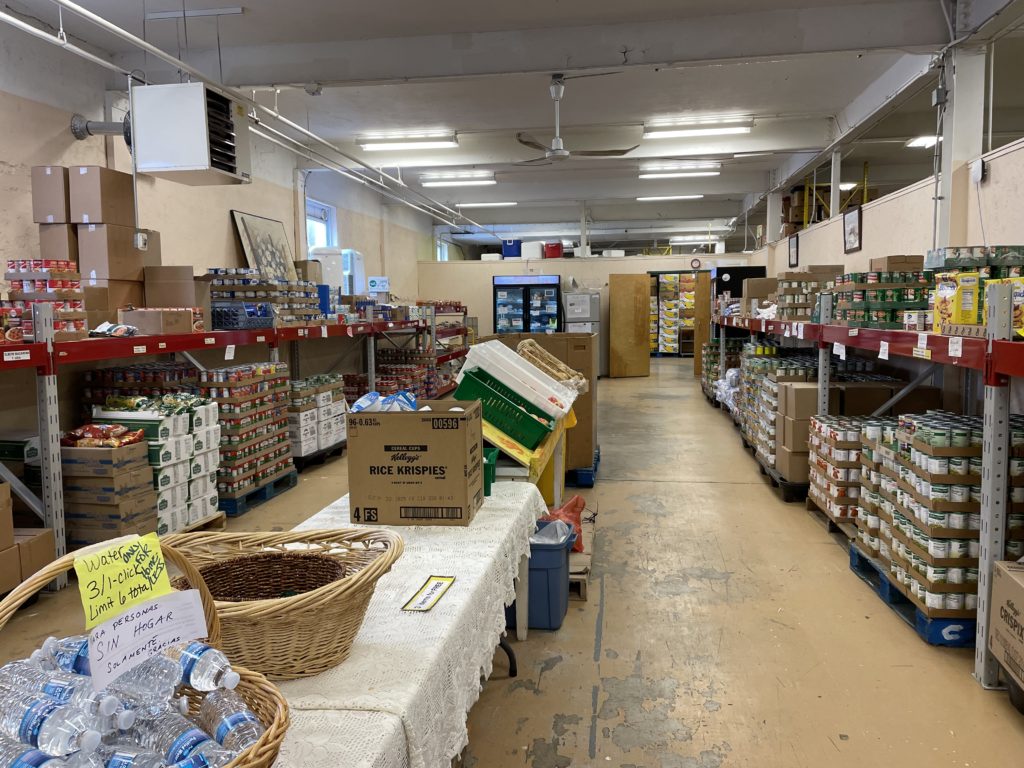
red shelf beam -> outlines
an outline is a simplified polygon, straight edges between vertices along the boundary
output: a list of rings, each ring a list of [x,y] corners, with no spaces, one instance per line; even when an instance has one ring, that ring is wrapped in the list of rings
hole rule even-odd
[[[49,355],[45,344],[39,343],[20,344],[0,345],[0,371],[35,367],[41,373],[49,373],[50,363]]]
[[[985,370],[987,342],[983,339],[944,336],[934,333],[863,328],[851,328],[829,325],[822,328],[822,341],[826,343],[841,343],[848,347],[877,353],[882,342],[888,343],[890,356],[897,356],[928,360],[946,365],[952,365],[977,370]],[[949,341],[954,338],[959,338],[962,348],[960,357],[951,356],[949,352]]]
[[[462,336],[466,335],[466,328],[462,326],[457,327],[439,328],[436,333],[436,337],[438,339],[451,337]]]
[[[992,345],[991,368],[992,373],[1010,376],[1024,377],[1024,343],[1009,341],[994,341]]]
[[[128,359],[139,356],[164,354],[215,348],[224,348],[230,345],[239,346],[264,343],[275,346],[278,339],[275,329],[260,329],[258,330],[220,331],[200,333],[114,338],[93,338],[76,341],[54,343],[54,364],[58,365],[119,359]]]
[[[462,349],[437,356],[437,364],[439,365],[461,357],[465,357],[468,353],[468,349]]]

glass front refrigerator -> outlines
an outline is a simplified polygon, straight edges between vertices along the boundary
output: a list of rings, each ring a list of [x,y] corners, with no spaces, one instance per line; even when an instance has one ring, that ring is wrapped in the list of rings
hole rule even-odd
[[[497,276],[493,277],[494,303],[494,328],[496,334],[529,332],[534,333],[560,332],[564,326],[559,275],[522,275],[518,276]]]

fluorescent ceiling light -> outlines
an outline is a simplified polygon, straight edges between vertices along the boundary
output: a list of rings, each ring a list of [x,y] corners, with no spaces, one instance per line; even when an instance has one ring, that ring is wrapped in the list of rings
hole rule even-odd
[[[365,151],[389,151],[455,148],[459,147],[456,135],[450,132],[436,131],[411,132],[410,133],[370,135],[357,139],[357,144]]]
[[[691,200],[701,199],[705,196],[701,194],[694,195],[670,195],[637,197],[636,200],[640,202],[657,201]]]
[[[674,236],[670,238],[670,244],[691,244],[700,243],[717,242],[721,240],[721,237],[716,235],[688,235],[684,236]]]
[[[753,117],[725,117],[723,118],[708,118],[693,120],[667,121],[659,121],[644,124],[643,139],[661,139],[746,134],[751,132],[753,125]]]
[[[493,179],[451,179],[447,180],[442,180],[424,181],[420,183],[424,187],[456,187],[485,186],[496,185],[497,181]]]
[[[419,177],[421,185],[425,187],[450,187],[483,186],[493,185],[497,183],[494,177],[494,173],[489,171],[466,171],[464,172],[451,172],[425,173]]]
[[[758,152],[736,153],[732,154],[734,159],[743,159],[765,157],[771,156],[775,154],[774,152],[767,151],[763,152]]]
[[[674,162],[668,161],[644,164],[640,169],[641,173],[656,172],[686,171],[701,170],[717,170],[721,168],[721,163],[716,161],[707,161],[697,160],[695,161],[678,161]]]
[[[933,148],[937,142],[937,137],[933,135],[927,135],[925,136],[920,136],[910,140],[905,144],[909,148]]]
[[[456,208],[489,208],[512,207],[517,206],[519,202],[510,201],[505,202],[477,202],[457,203]]]
[[[848,191],[852,190],[857,187],[857,184],[853,182],[844,182],[839,185],[841,191]]]
[[[639,179],[663,179],[684,178],[715,177],[720,175],[720,171],[672,171],[670,172],[659,172],[643,173],[639,174]]]

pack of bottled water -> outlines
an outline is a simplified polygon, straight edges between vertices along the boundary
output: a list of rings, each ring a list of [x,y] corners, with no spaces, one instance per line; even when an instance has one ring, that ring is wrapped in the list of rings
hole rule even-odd
[[[222,652],[200,641],[176,644],[117,678],[104,691],[95,692],[90,675],[88,639],[83,635],[60,639],[50,638],[27,659],[10,662],[0,667],[0,768],[162,768],[221,768],[258,741],[265,729],[235,690],[240,678]],[[187,700],[178,693],[181,685],[205,693],[198,715],[190,715]]]

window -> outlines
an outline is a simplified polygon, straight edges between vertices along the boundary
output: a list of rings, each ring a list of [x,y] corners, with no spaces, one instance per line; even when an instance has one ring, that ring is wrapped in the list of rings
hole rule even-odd
[[[438,239],[436,242],[436,260],[440,262],[446,262],[449,260],[448,255],[448,243]]]
[[[338,240],[336,217],[336,209],[332,206],[307,198],[306,203],[306,217],[307,243],[309,248],[320,247],[336,247]]]

